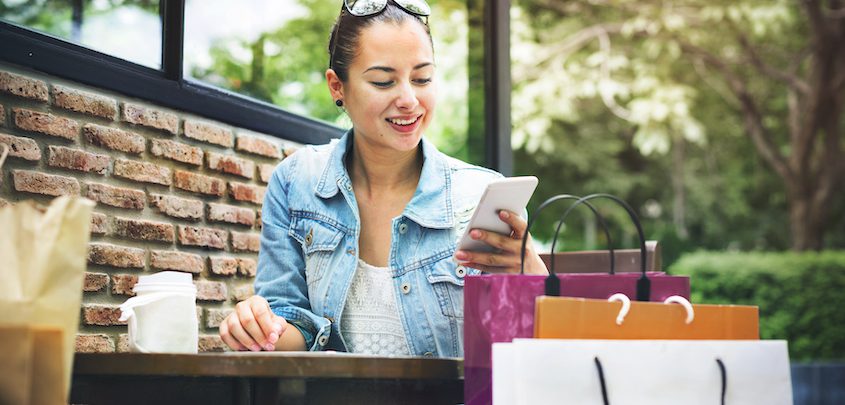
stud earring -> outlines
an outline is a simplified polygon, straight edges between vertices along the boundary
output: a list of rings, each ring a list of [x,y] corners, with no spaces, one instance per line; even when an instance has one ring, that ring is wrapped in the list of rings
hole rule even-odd
[[[341,99],[339,99],[335,101],[336,106],[341,107],[342,107],[344,103],[343,102]]]

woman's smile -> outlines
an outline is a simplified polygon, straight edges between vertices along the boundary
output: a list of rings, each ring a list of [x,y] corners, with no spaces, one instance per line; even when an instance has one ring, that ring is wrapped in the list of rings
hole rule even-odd
[[[396,117],[384,119],[395,131],[403,133],[409,133],[415,131],[419,126],[422,120],[421,121],[422,114],[413,116],[405,117]]]

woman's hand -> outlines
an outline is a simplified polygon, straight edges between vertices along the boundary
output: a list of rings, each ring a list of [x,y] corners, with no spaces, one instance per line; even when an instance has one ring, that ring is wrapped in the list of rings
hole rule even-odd
[[[522,245],[522,237],[527,227],[527,222],[519,216],[503,209],[499,214],[499,218],[510,226],[512,231],[510,236],[500,234],[479,229],[473,229],[469,232],[471,238],[482,241],[498,250],[494,252],[479,252],[463,250],[456,251],[455,257],[459,264],[490,273],[520,273],[520,256]],[[548,271],[544,263],[537,253],[529,234],[526,246],[525,265],[525,274],[536,274],[547,275]]]
[[[285,319],[276,315],[272,312],[268,303],[263,297],[256,295],[238,303],[234,311],[220,324],[219,329],[220,336],[227,345],[234,350],[244,350],[259,351],[264,350],[271,351],[275,350],[277,341],[289,329],[297,329],[293,327],[289,327]]]

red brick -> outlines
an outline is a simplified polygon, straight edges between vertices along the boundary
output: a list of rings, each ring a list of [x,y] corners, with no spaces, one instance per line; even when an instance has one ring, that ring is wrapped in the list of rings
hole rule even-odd
[[[73,111],[95,116],[110,119],[114,119],[117,112],[117,104],[115,100],[104,96],[58,85],[53,85],[53,89],[54,99],[53,104],[58,107]]]
[[[79,134],[80,126],[77,121],[47,113],[18,108],[13,109],[15,125],[19,128],[28,131],[40,133],[72,140],[76,140]]]
[[[256,210],[257,212],[257,216],[255,225],[255,229],[259,231],[261,231],[262,227],[262,208],[260,208]]]
[[[116,176],[139,182],[158,184],[168,186],[172,185],[172,173],[169,168],[145,162],[117,159],[114,165],[113,174]]]
[[[234,291],[233,300],[237,302],[243,301],[255,295],[254,291],[254,287],[251,283],[235,287]]]
[[[268,183],[276,166],[271,164],[258,164],[259,178],[263,183]]]
[[[233,251],[238,252],[253,252],[257,253],[259,251],[260,243],[260,235],[258,234],[251,233],[231,232],[232,246]]]
[[[225,275],[227,276],[236,274],[238,269],[238,259],[230,257],[209,257],[210,265],[210,269],[212,274],[221,275]]]
[[[289,157],[296,152],[299,148],[295,146],[288,146],[283,149],[283,154],[284,158],[288,158]]]
[[[249,179],[254,178],[255,168],[255,163],[249,160],[238,158],[234,156],[218,154],[218,153],[209,152],[208,155],[207,164],[208,168],[222,172],[235,175]]]
[[[186,137],[214,144],[230,148],[234,145],[233,136],[232,131],[228,129],[206,122],[188,119],[184,124],[184,134]]]
[[[238,258],[239,264],[238,271],[240,275],[248,277],[255,277],[257,270],[257,263],[255,259],[247,258]]]
[[[134,289],[135,284],[137,284],[138,280],[138,276],[136,275],[119,274],[119,275],[111,275],[112,287],[112,295],[116,295],[135,296]]]
[[[22,97],[45,102],[48,101],[48,89],[46,83],[40,80],[33,79],[23,76],[7,72],[0,72],[0,91]]]
[[[207,247],[217,249],[225,249],[228,241],[228,232],[224,230],[208,228],[192,227],[179,225],[179,244],[186,246],[196,246]]]
[[[195,282],[197,289],[197,300],[204,301],[225,301],[227,298],[227,286],[222,282],[199,280]]]
[[[41,159],[41,150],[35,141],[26,137],[18,137],[0,133],[0,143],[8,145],[9,151],[8,157],[9,156],[31,161],[37,161]]]
[[[168,140],[158,139],[151,140],[151,152],[154,156],[161,157],[184,163],[201,166],[203,159],[203,152],[200,148],[191,146],[186,144]]]
[[[116,351],[119,353],[125,353],[130,351],[129,344],[129,339],[128,334],[119,334],[118,337],[118,341]]]
[[[204,261],[202,257],[198,255],[189,253],[174,251],[155,251],[151,251],[150,262],[150,266],[155,269],[162,270],[170,270],[186,272],[198,274],[202,272],[204,268]]]
[[[272,158],[279,159],[281,154],[278,146],[274,143],[256,136],[252,136],[240,134],[237,138],[236,150]]]
[[[224,195],[226,186],[224,182],[217,178],[202,175],[182,170],[176,170],[174,177],[174,186],[180,189],[193,192],[220,197]]]
[[[121,208],[141,210],[145,205],[146,194],[140,190],[110,186],[105,184],[89,183],[87,197],[97,202],[111,206]]]
[[[88,143],[96,146],[133,154],[141,154],[145,149],[145,138],[138,134],[120,129],[102,126],[88,123],[83,128],[83,134]]]
[[[230,308],[231,309],[206,309],[206,318],[205,327],[212,329],[217,329],[219,326],[234,310]]]
[[[149,199],[151,206],[157,208],[161,213],[176,218],[194,220],[200,220],[203,214],[203,202],[199,200],[187,199],[167,195],[157,194],[151,194]]]
[[[90,230],[91,234],[102,235],[106,234],[108,232],[107,217],[105,214],[98,213],[94,212],[91,217]]]
[[[102,243],[90,243],[89,247],[88,262],[92,264],[103,265],[122,268],[144,268],[144,261],[145,251],[141,249]]]
[[[109,277],[107,274],[99,273],[90,273],[86,272],[85,275],[83,290],[85,292],[98,292],[104,290],[108,285],[109,281]]]
[[[32,193],[41,194],[52,196],[69,195],[79,195],[81,189],[78,181],[74,178],[54,175],[50,175],[34,171],[20,170],[14,170],[12,173],[15,190]]]
[[[91,304],[83,305],[83,319],[85,325],[108,326],[119,325],[125,325],[126,323],[118,320],[121,314],[121,312],[118,306],[111,306]]]
[[[218,335],[200,335],[198,338],[198,352],[220,352],[229,351],[228,347],[222,340]]]
[[[172,224],[167,223],[116,217],[114,221],[114,231],[116,235],[128,238],[147,241],[174,242],[174,228]]]
[[[229,182],[229,193],[232,198],[239,201],[251,202],[260,206],[263,203],[264,195],[266,191],[266,187],[255,186],[243,183],[233,182]]]
[[[115,351],[114,343],[111,338],[104,334],[77,334],[75,338],[75,353],[110,353]]]
[[[208,220],[216,222],[223,222],[251,226],[255,223],[256,215],[254,210],[247,208],[215,203],[209,203]]]
[[[144,126],[165,131],[175,135],[178,131],[179,120],[177,115],[160,110],[145,107],[137,104],[127,103],[123,103],[122,108],[122,116],[123,121],[130,123]]]
[[[75,149],[59,146],[54,146],[50,145],[49,150],[48,166],[56,167],[100,174],[105,174],[111,162],[111,158],[106,155],[99,155]]]

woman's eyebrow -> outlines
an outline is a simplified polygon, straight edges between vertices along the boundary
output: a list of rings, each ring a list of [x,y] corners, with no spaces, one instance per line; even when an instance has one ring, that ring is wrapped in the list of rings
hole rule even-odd
[[[396,71],[396,69],[390,67],[384,66],[372,66],[364,71],[364,74],[365,73],[372,70],[378,70],[383,71],[388,73],[392,73]],[[428,66],[432,66],[434,64],[430,62],[425,62],[414,66],[413,70],[416,70],[421,69]]]

